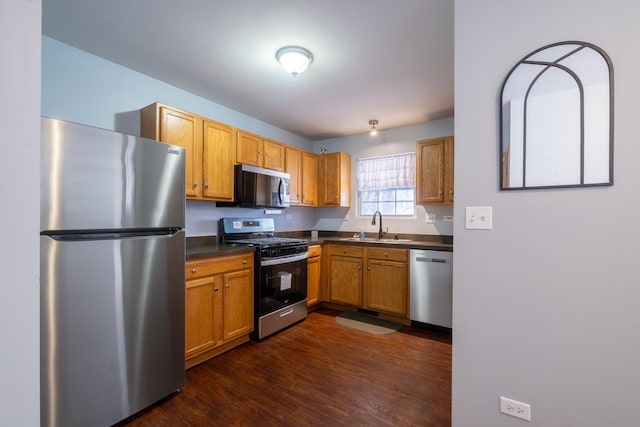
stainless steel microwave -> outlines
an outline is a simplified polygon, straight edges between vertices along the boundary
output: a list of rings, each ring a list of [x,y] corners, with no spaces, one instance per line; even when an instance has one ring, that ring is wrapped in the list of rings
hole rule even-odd
[[[235,165],[234,174],[234,202],[218,202],[216,206],[233,206],[263,208],[282,208],[289,207],[290,199],[289,185],[290,179],[290,175],[286,173],[244,164]]]

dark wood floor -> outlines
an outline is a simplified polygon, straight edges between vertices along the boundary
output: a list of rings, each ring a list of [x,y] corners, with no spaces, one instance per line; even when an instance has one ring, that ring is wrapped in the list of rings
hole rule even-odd
[[[306,320],[259,343],[250,342],[187,371],[187,381],[182,393],[175,394],[118,426],[393,426],[451,426],[451,340],[449,335],[403,327],[399,332],[389,335],[373,335],[344,328],[335,323],[334,310],[322,309],[309,314]]]

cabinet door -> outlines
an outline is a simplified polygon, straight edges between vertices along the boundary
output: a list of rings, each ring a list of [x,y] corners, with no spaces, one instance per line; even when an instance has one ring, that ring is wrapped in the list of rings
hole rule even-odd
[[[222,340],[222,332],[220,328],[222,324],[221,313],[221,305],[220,276],[212,276],[201,279],[190,280],[186,282],[185,319],[185,353],[187,359],[212,348],[218,345]]]
[[[253,270],[249,269],[224,274],[223,278],[223,314],[224,318],[223,323],[223,327],[224,341],[228,341],[251,332],[254,326],[254,321],[253,317],[254,313]]]
[[[340,184],[340,159],[337,152],[320,156],[320,171],[319,194],[320,199],[319,204],[323,206],[335,206],[339,205]]]
[[[308,258],[307,285],[307,305],[310,306],[319,302],[320,277],[321,265],[320,259],[321,247],[319,246],[309,247],[309,254],[313,253],[318,255]]]
[[[233,200],[234,194],[234,177],[235,141],[233,128],[229,126],[208,120],[204,120],[204,138],[203,151],[204,174],[202,194],[204,198],[215,200],[228,201]]]
[[[263,167],[270,169],[281,171],[284,171],[285,163],[285,145],[281,143],[275,141],[264,139],[263,142]]]
[[[236,162],[246,164],[262,167],[262,146],[263,142],[261,137],[244,131],[237,131],[236,152]]]
[[[318,156],[312,153],[302,152],[302,198],[301,203],[304,205],[313,206],[317,206],[318,180]]]
[[[454,200],[454,140],[452,136],[446,139],[444,152],[445,158],[445,172],[444,177],[445,203],[449,204],[453,204]]]
[[[292,147],[287,146],[285,150],[285,171],[290,174],[290,182],[289,186],[290,192],[290,204],[295,205],[300,204],[302,200],[301,196],[302,186],[302,169],[303,163],[302,151]]]
[[[202,164],[202,119],[197,116],[162,106],[160,112],[159,140],[166,143],[180,146],[185,148],[186,152],[186,185],[185,189],[187,198],[198,198],[201,194]]]
[[[363,307],[367,309],[405,316],[407,315],[408,275],[407,262],[400,262],[371,259],[367,261],[367,269],[365,273],[365,284],[363,294]]]
[[[362,259],[358,258],[337,256],[334,255],[330,257],[330,275],[329,280],[330,296],[330,300],[334,302],[349,304],[357,306],[361,306],[362,300]]]
[[[444,202],[444,191],[445,143],[445,139],[435,139],[433,140],[421,141],[417,143],[417,156],[416,158],[418,170],[417,177],[417,203],[440,203]]]

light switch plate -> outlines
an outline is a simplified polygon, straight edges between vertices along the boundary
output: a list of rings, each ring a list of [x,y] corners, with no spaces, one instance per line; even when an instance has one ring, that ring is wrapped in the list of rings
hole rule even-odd
[[[492,207],[466,207],[465,226],[466,229],[492,229]]]
[[[427,214],[426,217],[426,223],[435,223],[436,221],[436,214],[432,213],[433,214]]]

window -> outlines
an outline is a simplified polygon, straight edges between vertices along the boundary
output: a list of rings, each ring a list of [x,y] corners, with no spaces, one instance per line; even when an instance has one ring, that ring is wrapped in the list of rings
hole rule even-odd
[[[357,159],[357,197],[359,214],[363,216],[372,215],[378,209],[384,216],[402,216],[411,217],[415,215],[415,153],[406,153],[396,155]]]

